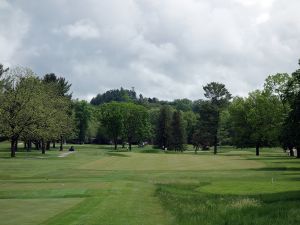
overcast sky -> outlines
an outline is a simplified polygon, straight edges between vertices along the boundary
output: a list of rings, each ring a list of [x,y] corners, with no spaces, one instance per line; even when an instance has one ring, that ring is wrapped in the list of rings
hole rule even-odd
[[[182,98],[198,99],[203,97],[202,86],[211,81],[223,82],[233,95],[245,95],[250,91],[261,87],[267,75],[279,72],[292,72],[297,69],[297,63],[300,56],[300,0],[127,0],[0,0],[0,63],[11,66],[18,65],[30,67],[39,75],[52,72],[65,77],[71,82],[74,97],[89,99],[97,94],[110,89],[135,87],[136,91],[148,97],[156,97],[167,100]]]

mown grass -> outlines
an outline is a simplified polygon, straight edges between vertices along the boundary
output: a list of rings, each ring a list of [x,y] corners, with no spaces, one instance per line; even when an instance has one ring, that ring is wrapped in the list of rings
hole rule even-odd
[[[279,149],[263,149],[260,157],[254,157],[254,149],[235,149],[228,147],[220,149],[220,155],[214,156],[210,151],[200,152],[196,155],[192,150],[183,153],[169,154],[151,147],[139,148],[134,148],[132,152],[127,152],[120,149],[115,152],[111,146],[87,145],[75,146],[75,153],[63,158],[58,157],[61,153],[56,149],[47,152],[44,156],[38,151],[27,152],[20,149],[15,159],[9,158],[9,143],[0,143],[0,224],[6,225],[17,224],[37,224],[52,225],[65,224],[80,225],[98,224],[109,225],[177,225],[209,224],[213,225],[232,224],[273,224],[300,224],[300,160],[290,158]]]

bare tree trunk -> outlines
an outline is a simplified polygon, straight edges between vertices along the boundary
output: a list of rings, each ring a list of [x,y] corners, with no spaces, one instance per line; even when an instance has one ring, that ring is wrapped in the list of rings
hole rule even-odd
[[[56,148],[56,141],[53,141],[52,146],[54,148]]]
[[[26,151],[29,152],[31,148],[31,141],[26,141],[26,148],[27,146]]]
[[[50,150],[50,141],[47,141],[46,144],[46,150]]]
[[[292,156],[293,158],[294,154],[293,147],[291,147],[289,148],[290,156]]]
[[[217,154],[217,144],[218,140],[216,135],[214,138],[214,154]]]
[[[217,109],[217,121],[214,139],[214,153],[216,156],[217,152],[218,138],[219,119],[220,121],[220,111],[221,110]]]
[[[41,145],[40,147],[40,141],[37,141],[36,140],[35,145],[36,150],[40,150]]]
[[[12,137],[11,140],[11,157],[15,157],[15,141],[16,143],[15,137]]]
[[[63,151],[63,136],[60,136],[60,151]]]
[[[118,138],[118,136],[114,136],[113,138],[114,150],[117,150]]]
[[[296,150],[297,150],[297,158],[300,158],[300,148],[298,146]]]
[[[117,138],[115,138],[114,141],[114,149],[117,150]]]
[[[45,148],[46,148],[44,140],[42,140],[42,154],[45,154]]]
[[[18,150],[18,138],[16,138],[15,141],[15,152],[19,151]]]
[[[260,152],[259,151],[260,145],[258,144],[256,144],[256,156],[259,156]]]
[[[129,147],[129,151],[133,150],[132,149],[132,138],[131,136],[128,140]]]

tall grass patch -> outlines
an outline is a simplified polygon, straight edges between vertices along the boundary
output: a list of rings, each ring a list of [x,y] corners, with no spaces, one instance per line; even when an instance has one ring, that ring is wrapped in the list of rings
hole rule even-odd
[[[207,185],[206,183],[198,185],[194,184],[161,184],[157,185],[156,195],[158,196],[166,210],[168,210],[175,216],[177,224],[184,225],[255,225],[296,225],[300,223],[300,211],[299,207],[300,195],[300,191],[267,194],[245,195],[216,194],[201,192],[199,192],[199,186],[203,186]]]

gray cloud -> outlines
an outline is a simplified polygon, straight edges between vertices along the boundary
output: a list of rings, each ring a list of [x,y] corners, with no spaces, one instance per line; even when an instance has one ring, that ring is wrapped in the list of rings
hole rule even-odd
[[[283,0],[184,0],[110,0],[98,1],[94,0],[80,1],[62,0],[42,1],[0,0],[0,19],[6,23],[0,23],[0,62],[10,65],[22,65],[31,67],[34,71],[42,75],[49,72],[54,72],[67,78],[71,83],[75,97],[88,98],[112,88],[124,87],[129,88],[133,87],[146,96],[155,96],[161,99],[187,98],[196,99],[203,97],[202,86],[211,81],[223,82],[234,95],[245,95],[250,91],[261,87],[266,76],[278,72],[291,72],[296,69],[300,46],[300,16],[299,12],[300,2],[296,0],[291,0],[287,3]]]

